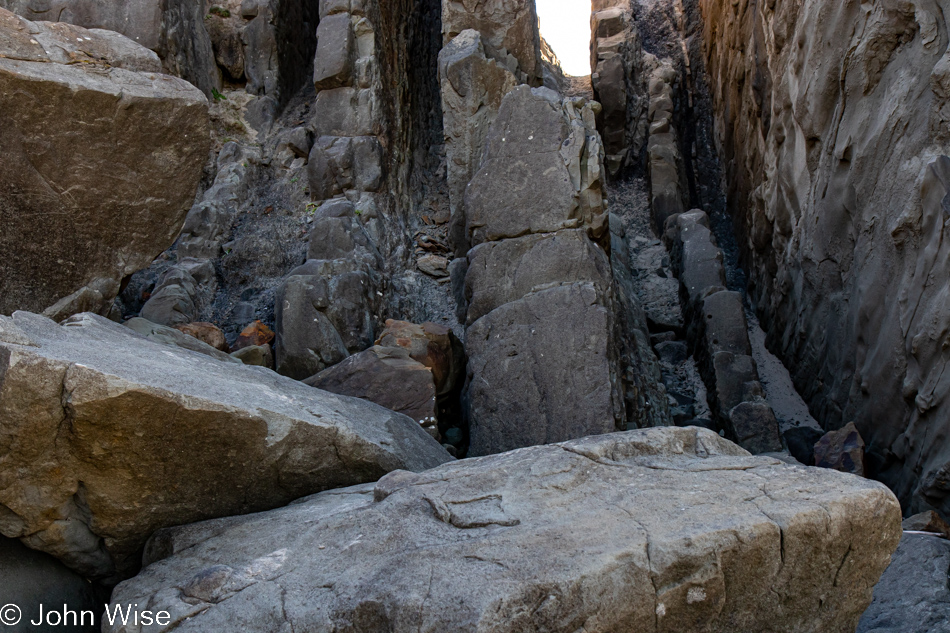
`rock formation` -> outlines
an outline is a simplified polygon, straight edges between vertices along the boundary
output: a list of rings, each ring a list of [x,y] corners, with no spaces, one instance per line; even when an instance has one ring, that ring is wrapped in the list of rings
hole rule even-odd
[[[108,314],[123,279],[142,268],[175,240],[193,196],[208,148],[207,102],[198,90],[180,79],[160,74],[161,66],[153,53],[116,33],[84,29],[66,24],[31,23],[0,8],[0,114],[5,129],[0,142],[0,222],[5,227],[0,237],[0,250],[8,254],[0,284],[0,313],[7,314],[19,308],[40,312],[67,297],[89,309]]]
[[[789,365],[798,388],[829,431],[853,421],[868,444],[869,472],[884,479],[912,508],[933,506],[950,513],[950,449],[938,439],[947,433],[946,385],[941,377],[948,358],[942,342],[948,314],[941,285],[933,283],[947,274],[942,242],[946,195],[950,188],[948,113],[947,5],[942,2],[777,2],[768,4],[700,1],[705,26],[705,49],[733,220],[740,234],[753,300],[767,330],[770,344]]]
[[[80,315],[60,326],[42,317],[18,311],[13,318],[0,317],[0,410],[3,418],[0,469],[0,533],[55,555],[81,574],[98,579],[119,579],[137,571],[142,544],[155,529],[208,518],[268,509],[324,489],[374,480],[394,469],[422,470],[451,458],[411,419],[374,405],[316,390],[259,368],[221,362],[193,352],[151,342],[96,315]]]

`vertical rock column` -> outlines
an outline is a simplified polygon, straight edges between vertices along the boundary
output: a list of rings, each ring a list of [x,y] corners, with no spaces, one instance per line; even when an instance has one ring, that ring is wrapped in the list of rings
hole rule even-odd
[[[593,107],[582,100],[565,100],[549,89],[517,86],[503,99],[498,116],[487,135],[484,160],[465,192],[467,234],[472,246],[466,279],[468,376],[466,392],[471,436],[470,455],[482,455],[626,428],[618,326],[609,259],[598,242],[607,238],[605,202],[601,188],[603,150],[595,128]]]
[[[592,4],[591,27],[591,82],[595,97],[603,106],[597,122],[602,135],[606,153],[606,165],[611,175],[615,175],[627,162],[630,156],[638,154],[646,138],[646,99],[639,84],[643,81],[643,60],[639,33],[630,10],[630,3],[619,0],[594,0]]]
[[[379,137],[383,132],[380,115],[378,62],[375,56],[375,31],[368,17],[368,2],[321,1],[313,79],[317,94],[311,112],[311,125],[315,139],[307,163],[314,221],[306,263],[292,271],[277,293],[276,309],[276,352],[277,372],[303,380],[373,344],[374,320],[383,262],[377,245],[382,234],[380,207],[384,208],[384,151]]]

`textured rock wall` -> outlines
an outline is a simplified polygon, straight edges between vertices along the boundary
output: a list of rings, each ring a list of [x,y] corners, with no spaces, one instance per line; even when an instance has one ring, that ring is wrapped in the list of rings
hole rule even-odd
[[[732,214],[738,229],[753,299],[767,329],[769,345],[784,358],[800,391],[824,426],[835,429],[853,419],[868,443],[870,473],[891,485],[906,504],[950,510],[950,447],[947,443],[950,381],[946,376],[950,323],[945,280],[950,272],[944,235],[950,188],[950,104],[950,61],[946,1],[821,2],[700,0],[705,26],[706,57]]]

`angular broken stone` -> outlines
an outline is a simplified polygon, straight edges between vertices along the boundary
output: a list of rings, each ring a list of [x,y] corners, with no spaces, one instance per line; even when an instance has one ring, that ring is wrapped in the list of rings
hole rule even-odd
[[[713,433],[702,429],[659,428],[607,435],[449,464],[421,473],[395,472],[370,485],[324,492],[279,510],[159,531],[148,544],[144,572],[115,588],[113,603],[170,611],[172,622],[162,630],[200,631],[229,630],[239,621],[243,631],[429,631],[477,632],[694,631],[770,631],[780,622],[783,630],[834,633],[854,629],[900,537],[900,509],[895,497],[881,484],[831,471],[789,465],[768,457],[754,457]],[[131,633],[131,627],[105,627],[107,633]]]
[[[864,477],[865,473],[864,457],[865,453],[865,443],[853,422],[849,423],[840,429],[826,433],[815,445],[814,449],[815,457],[815,467],[830,468]]]
[[[193,352],[151,342],[101,317],[86,314],[68,319],[62,327],[38,315],[18,312],[12,318],[0,317],[0,517],[0,533],[54,555],[84,576],[114,582],[137,571],[143,544],[156,529],[205,519],[268,509],[321,490],[375,480],[393,469],[423,470],[449,460],[448,454],[412,420],[369,403],[313,389],[260,368],[221,362]]]

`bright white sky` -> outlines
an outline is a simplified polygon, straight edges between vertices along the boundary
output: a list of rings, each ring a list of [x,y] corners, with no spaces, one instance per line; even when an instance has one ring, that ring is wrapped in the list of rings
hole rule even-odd
[[[576,76],[590,75],[590,26],[591,4],[590,0],[536,0],[536,4],[541,34],[549,44],[558,58],[565,73]]]

